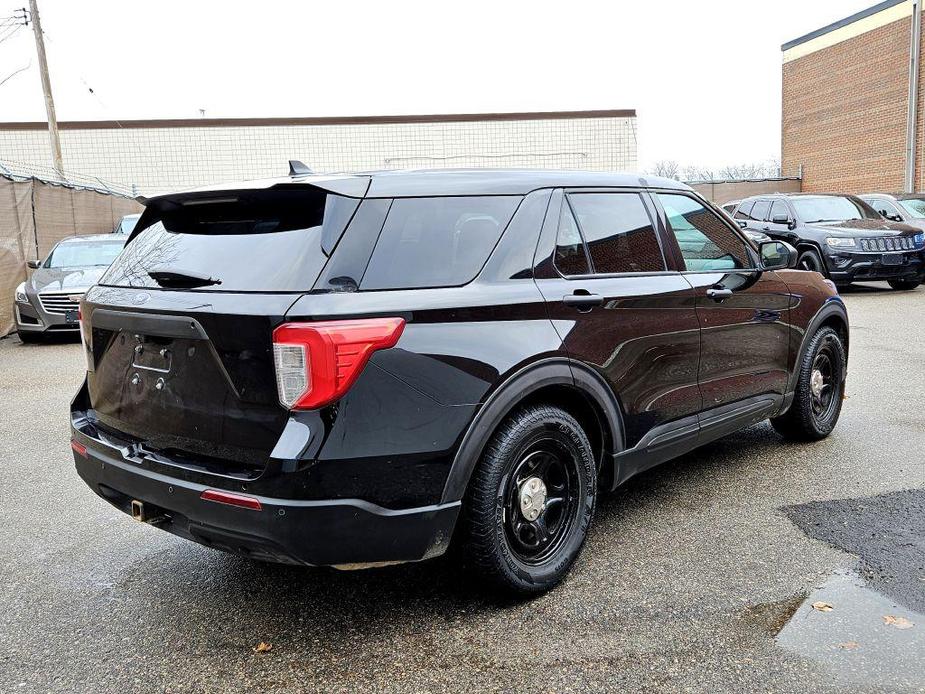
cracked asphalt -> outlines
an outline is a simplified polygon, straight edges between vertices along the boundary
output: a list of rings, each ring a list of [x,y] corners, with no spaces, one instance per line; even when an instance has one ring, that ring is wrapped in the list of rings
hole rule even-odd
[[[537,600],[518,602],[487,596],[447,559],[356,573],[257,564],[195,545],[130,520],[93,495],[76,476],[68,444],[67,406],[83,375],[78,344],[22,345],[14,336],[0,341],[0,609],[0,691],[44,692],[375,691],[648,691],[733,692],[925,691],[925,659],[893,669],[864,666],[880,638],[921,640],[925,619],[904,631],[885,631],[878,610],[913,615],[925,586],[916,547],[920,547],[925,475],[925,289],[901,293],[873,283],[846,293],[853,330],[847,394],[841,421],[830,439],[810,445],[784,444],[765,422],[645,474],[601,501],[586,550],[563,586]],[[847,572],[860,571],[878,597],[852,614],[857,585],[834,596],[835,610],[856,633],[836,661],[852,675],[844,678],[824,655],[838,648],[822,629],[792,642],[813,647],[782,647],[775,637],[794,614],[826,619],[803,602]],[[814,510],[823,520],[801,524],[791,506]],[[858,500],[881,498],[875,519]],[[842,516],[814,503],[836,501]],[[259,642],[273,644],[266,654],[253,652]]]

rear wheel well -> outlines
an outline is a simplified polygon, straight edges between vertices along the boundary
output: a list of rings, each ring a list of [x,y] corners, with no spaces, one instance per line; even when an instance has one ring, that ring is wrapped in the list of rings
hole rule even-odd
[[[505,419],[518,410],[532,405],[545,404],[561,408],[575,418],[585,432],[591,444],[598,471],[608,475],[611,474],[610,466],[603,466],[605,452],[613,449],[613,435],[610,431],[603,411],[592,398],[573,386],[562,384],[552,384],[536,390],[515,404],[506,415]]]
[[[820,324],[819,329],[825,327],[829,327],[835,330],[838,334],[843,344],[846,358],[848,354],[849,340],[849,331],[847,326],[843,319],[837,315],[832,315],[827,318]]]

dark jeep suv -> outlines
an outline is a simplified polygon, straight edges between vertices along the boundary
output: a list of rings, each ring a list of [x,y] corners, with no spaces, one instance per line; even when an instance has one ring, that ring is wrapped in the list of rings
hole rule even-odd
[[[750,243],[730,219],[676,181],[602,173],[500,170],[384,173],[331,176],[301,175],[151,198],[124,251],[80,306],[88,374],[70,409],[77,472],[99,496],[137,519],[209,546],[264,560],[350,568],[427,559],[444,553],[453,539],[469,564],[501,586],[529,594],[559,583],[582,548],[600,491],[614,488],[645,469],[769,417],[777,430],[791,439],[818,439],[830,434],[840,413],[848,350],[847,311],[830,283],[814,273],[790,271],[796,252],[784,242]]]
[[[867,203],[855,196],[828,194],[775,194],[744,199],[735,210],[734,217],[744,229],[762,231],[772,238],[787,241],[799,250],[798,268],[819,272],[839,285],[846,285],[856,281],[887,281],[894,290],[916,289],[925,274],[925,237],[921,229],[885,219]]]

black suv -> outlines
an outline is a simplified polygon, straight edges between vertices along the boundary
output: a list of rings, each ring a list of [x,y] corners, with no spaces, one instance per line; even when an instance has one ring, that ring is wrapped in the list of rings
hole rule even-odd
[[[546,590],[560,581],[582,548],[600,490],[609,490],[649,467],[768,417],[788,438],[817,439],[829,435],[840,413],[848,347],[847,313],[833,286],[814,273],[790,271],[797,253],[782,241],[753,246],[730,219],[676,181],[599,173],[496,171],[385,172],[324,177],[303,175],[150,198],[125,250],[80,305],[88,376],[71,405],[72,445],[79,474],[98,495],[135,518],[209,546],[264,560],[350,568],[426,559],[445,553],[452,539],[481,574],[509,589],[528,593]]]
[[[908,290],[916,288],[921,282],[925,273],[925,237],[920,229],[885,219],[867,203],[855,196],[828,194],[778,194],[747,198],[737,206],[734,217],[744,229],[762,231],[772,238],[787,241],[799,250],[798,268],[822,273],[839,285],[846,285],[856,281],[887,281],[893,289]]]

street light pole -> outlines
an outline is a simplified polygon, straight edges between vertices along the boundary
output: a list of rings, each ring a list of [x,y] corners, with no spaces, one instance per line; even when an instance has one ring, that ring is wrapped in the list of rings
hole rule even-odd
[[[50,140],[54,169],[63,177],[63,162],[57,122],[49,75],[41,23],[36,0],[29,0],[31,18],[33,27],[44,95],[47,114]]]

